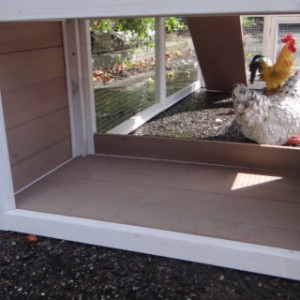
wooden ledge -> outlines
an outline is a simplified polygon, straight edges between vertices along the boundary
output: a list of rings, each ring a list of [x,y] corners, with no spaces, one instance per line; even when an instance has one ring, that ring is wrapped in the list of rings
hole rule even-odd
[[[221,165],[266,170],[275,170],[295,173],[299,173],[300,165],[300,152],[298,148],[284,147],[253,144],[213,141],[197,140],[186,140],[156,137],[124,135],[95,134],[94,138],[95,142],[95,154],[123,156],[177,161],[190,162],[206,164]]]

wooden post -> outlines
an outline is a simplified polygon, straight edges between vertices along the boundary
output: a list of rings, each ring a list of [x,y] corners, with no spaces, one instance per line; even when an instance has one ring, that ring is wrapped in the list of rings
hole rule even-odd
[[[222,16],[218,17],[211,16],[207,17],[191,17],[187,18],[188,24],[200,65],[205,82],[206,89],[211,90],[231,91],[234,84],[237,83],[242,83],[246,84],[246,74],[241,25],[239,16]]]
[[[70,116],[72,140],[72,147],[73,157],[82,155],[93,154],[94,145],[93,144],[93,135],[95,131],[95,123],[94,98],[91,83],[91,63],[89,37],[86,21],[81,21],[73,19],[63,22],[63,29],[64,43],[67,78],[68,93],[70,112]]]

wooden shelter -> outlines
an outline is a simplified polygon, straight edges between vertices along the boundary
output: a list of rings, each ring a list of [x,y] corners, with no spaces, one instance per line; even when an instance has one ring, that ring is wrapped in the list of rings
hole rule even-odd
[[[0,19],[0,229],[17,231],[193,261],[300,280],[300,203],[299,199],[300,153],[298,149],[291,148],[204,141],[170,140],[171,139],[96,134],[89,59],[89,30],[86,19],[98,17],[173,16],[188,16],[194,41],[203,50],[198,52],[200,63],[206,65],[206,58],[211,52],[206,50],[199,37],[206,34],[203,22],[215,22],[219,25],[222,17],[235,24],[237,16],[248,14],[300,14],[300,1],[265,0],[221,1],[176,1],[151,2],[144,0],[117,0],[112,2],[97,0],[31,0],[27,1],[8,1],[1,6]],[[204,75],[213,86],[215,82],[206,71]],[[232,80],[243,77],[240,68]],[[226,88],[231,84],[228,73]],[[233,40],[238,41],[239,37],[233,33]],[[197,37],[197,26],[202,27]]]

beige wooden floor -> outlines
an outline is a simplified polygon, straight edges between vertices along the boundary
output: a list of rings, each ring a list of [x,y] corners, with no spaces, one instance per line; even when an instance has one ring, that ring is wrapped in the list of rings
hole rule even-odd
[[[300,251],[300,176],[278,173],[258,172],[242,169],[187,163],[166,162],[155,160],[145,160],[99,156],[89,156],[84,158],[77,158],[16,196],[17,207],[21,209],[67,215],[168,230],[215,237],[291,249]]]

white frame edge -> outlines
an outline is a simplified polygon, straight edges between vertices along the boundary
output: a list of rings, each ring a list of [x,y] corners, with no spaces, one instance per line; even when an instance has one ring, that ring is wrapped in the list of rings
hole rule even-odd
[[[95,154],[94,145],[94,134],[96,131],[95,99],[92,78],[92,51],[91,47],[90,26],[89,20],[78,20],[79,29],[80,47],[80,53],[81,57],[80,61],[82,66],[81,80],[83,89],[83,96],[82,100],[84,105],[85,115],[86,140],[87,146],[87,154]]]
[[[245,243],[208,237],[162,230],[107,222],[87,219],[72,217],[16,209],[6,212],[6,216],[7,228],[17,232],[31,233],[56,238],[107,247],[126,250],[178,259],[213,265],[286,278],[300,280],[300,252],[291,250]]]
[[[15,209],[15,201],[13,185],[12,178],[10,162],[9,156],[7,139],[6,134],[6,130],[4,116],[2,102],[1,93],[0,96],[0,230],[6,230],[5,214],[8,210]]]
[[[88,21],[75,19],[62,22],[64,45],[66,72],[68,95],[70,122],[72,142],[72,151],[73,157],[90,154],[94,154],[94,146],[93,135],[96,130],[94,106],[94,95],[92,87],[91,78],[92,71],[91,66],[91,49],[89,33]]]
[[[178,0],[151,1],[145,0],[117,0],[113,1],[95,0],[50,0],[31,0],[25,1],[11,0],[2,2],[0,14],[0,21],[42,20],[56,19],[93,18],[101,17],[106,18],[115,17],[158,16],[221,15],[235,15],[250,14],[254,15],[261,14],[292,14],[300,12],[300,0],[266,0],[262,1],[256,0],[245,0],[241,1],[233,0],[227,0],[226,2],[219,0],[202,1],[196,0],[188,0],[184,1]]]

